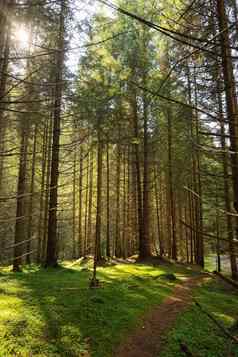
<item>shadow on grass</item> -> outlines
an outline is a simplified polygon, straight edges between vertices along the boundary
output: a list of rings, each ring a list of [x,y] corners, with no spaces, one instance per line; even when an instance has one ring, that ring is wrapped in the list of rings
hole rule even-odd
[[[18,356],[44,356],[48,357],[65,356],[74,357],[89,356],[88,351],[95,357],[104,357],[111,356],[114,348],[120,341],[124,334],[135,325],[139,317],[150,307],[160,303],[171,291],[173,284],[169,282],[155,278],[159,273],[154,267],[136,265],[128,267],[118,265],[108,268],[100,268],[98,274],[101,284],[100,289],[89,289],[89,282],[92,273],[86,269],[81,270],[65,268],[41,270],[33,267],[22,273],[8,274],[3,274],[0,280],[0,303],[3,303],[7,315],[0,317],[0,322],[4,328],[4,332],[0,334],[0,356]],[[163,266],[160,274],[168,271]]]

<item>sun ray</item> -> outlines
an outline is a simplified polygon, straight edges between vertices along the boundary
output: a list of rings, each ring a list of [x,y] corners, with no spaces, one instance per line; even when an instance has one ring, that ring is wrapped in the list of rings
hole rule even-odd
[[[30,38],[29,33],[25,27],[23,26],[18,26],[20,27],[16,27],[15,33],[15,37],[17,45],[21,48],[27,48],[29,46],[29,42]]]

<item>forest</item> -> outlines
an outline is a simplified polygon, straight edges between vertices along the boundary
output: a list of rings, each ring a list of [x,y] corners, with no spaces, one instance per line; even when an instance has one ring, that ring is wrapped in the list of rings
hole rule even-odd
[[[229,357],[238,356],[238,89],[238,0],[0,0],[0,357],[113,357]]]

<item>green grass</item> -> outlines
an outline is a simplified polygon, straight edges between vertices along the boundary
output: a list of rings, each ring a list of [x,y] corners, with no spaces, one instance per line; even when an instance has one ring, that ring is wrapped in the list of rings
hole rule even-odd
[[[150,307],[160,303],[170,293],[175,282],[170,282],[166,279],[156,278],[163,274],[173,272],[174,267],[155,267],[147,265],[131,264],[122,264],[103,268],[99,268],[99,278],[103,285],[98,289],[89,289],[89,282],[92,273],[88,268],[78,264],[72,267],[67,263],[62,268],[55,270],[51,269],[45,270],[33,266],[20,273],[12,273],[6,269],[0,274],[0,304],[1,308],[0,321],[0,357],[12,356],[25,357],[33,356],[42,357],[55,357],[60,356],[67,357],[89,356],[88,350],[93,357],[104,357],[111,356],[114,348],[127,333],[129,329],[133,328],[141,315]],[[178,268],[178,277],[191,274],[190,270]]]
[[[215,357],[238,356],[238,345],[234,346],[218,327],[216,327],[212,321],[206,315],[202,313],[200,309],[194,305],[186,312],[181,314],[178,319],[174,328],[170,333],[167,339],[165,339],[165,349],[160,355],[160,357],[170,357],[187,356],[180,350],[180,342],[185,344],[193,355],[197,357]],[[205,284],[201,287],[194,290],[194,298],[200,303],[204,310],[205,310],[211,314],[228,329],[232,327],[238,319],[238,294],[232,290],[218,282],[212,280]],[[238,336],[238,329],[232,332]]]

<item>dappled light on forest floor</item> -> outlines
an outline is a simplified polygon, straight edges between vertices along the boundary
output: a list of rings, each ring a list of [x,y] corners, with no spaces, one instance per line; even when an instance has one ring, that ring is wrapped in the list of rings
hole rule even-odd
[[[30,267],[22,273],[3,273],[0,283],[0,303],[4,308],[4,313],[0,317],[0,355],[7,355],[7,353],[21,353],[45,356],[60,356],[64,355],[77,356],[79,352],[89,351],[95,357],[103,357],[110,356],[113,346],[119,342],[123,333],[134,326],[139,316],[147,309],[160,303],[170,293],[175,282],[153,278],[171,272],[163,268],[141,265],[124,264],[98,269],[98,276],[102,286],[98,289],[89,289],[89,282],[91,274],[90,261],[88,265],[76,265],[70,269],[65,268],[71,263],[66,263],[64,268],[42,270],[34,266]]]

